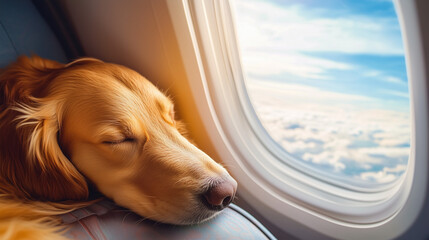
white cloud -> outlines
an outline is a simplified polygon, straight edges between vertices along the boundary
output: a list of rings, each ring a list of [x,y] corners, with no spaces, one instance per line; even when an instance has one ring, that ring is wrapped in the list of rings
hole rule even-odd
[[[387,174],[386,172],[380,171],[378,172],[367,172],[361,173],[360,178],[363,180],[371,182],[385,183],[394,181],[394,180],[398,177],[393,174]]]
[[[276,52],[281,51],[342,52],[340,53],[375,54],[384,54],[393,55],[403,54],[403,50],[401,39],[394,38],[399,31],[395,20],[390,18],[362,16],[363,15],[353,15],[346,17],[328,17],[323,14],[323,10],[304,8],[298,5],[278,7],[277,5],[268,2],[251,0],[236,1],[236,15],[239,20],[238,31],[244,49],[249,50],[257,50],[261,48],[274,50]]]
[[[372,172],[364,172],[360,174],[360,178],[363,180],[370,181],[374,181],[380,183],[390,182],[396,179],[401,174],[406,171],[407,167],[407,165],[398,165],[394,168],[387,168],[389,167],[383,168],[383,170],[382,171]]]
[[[295,52],[280,52],[274,53],[266,51],[251,51],[244,54],[243,63],[249,73],[255,74],[260,76],[271,75],[276,75],[284,73],[292,74],[300,77],[314,79],[327,79],[329,76],[325,73],[329,70],[350,70],[354,66],[347,64],[328,60],[320,58],[306,56]]]
[[[375,78],[388,83],[391,83],[399,85],[407,85],[407,81],[405,81],[400,78],[392,76],[388,76],[383,73],[383,72],[376,70],[367,70],[362,73],[363,78],[364,77],[370,77]],[[401,95],[406,94],[406,97],[410,97],[408,95],[408,93],[400,93]],[[392,94],[395,95],[395,93]]]
[[[383,80],[387,82],[399,84],[406,84],[406,82],[405,82],[399,78],[390,76],[386,76],[388,77],[384,77]]]
[[[383,73],[381,71],[375,70],[368,70],[364,72],[363,73],[362,75],[366,77],[377,77],[382,76]]]
[[[382,92],[396,96],[402,97],[405,98],[410,98],[410,94],[408,92],[404,92],[391,90],[383,90]]]
[[[297,102],[301,102],[306,101],[309,105],[313,102],[336,102],[338,105],[345,101],[350,102],[350,101],[365,102],[374,101],[375,99],[370,97],[359,95],[348,94],[328,91],[321,90],[315,87],[298,84],[293,84],[280,82],[260,81],[249,78],[248,85],[249,88],[257,90],[253,92],[252,96],[255,96],[256,98],[263,99],[266,94],[275,94],[275,98],[279,101],[286,103],[289,101]]]

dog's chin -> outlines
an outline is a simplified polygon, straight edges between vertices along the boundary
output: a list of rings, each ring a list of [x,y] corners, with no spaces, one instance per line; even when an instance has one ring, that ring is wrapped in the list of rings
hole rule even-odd
[[[202,223],[210,220],[217,216],[220,212],[221,211],[215,211],[207,209],[202,206],[201,209],[192,214],[188,217],[181,219],[174,224],[179,225],[194,225]]]
[[[172,209],[168,213],[156,216],[157,217],[148,218],[154,221],[166,224],[179,225],[196,225],[208,221],[218,215],[222,211],[211,210],[207,208],[204,204],[197,204],[186,209],[180,208],[177,209],[177,212]],[[139,214],[144,217],[144,214]]]

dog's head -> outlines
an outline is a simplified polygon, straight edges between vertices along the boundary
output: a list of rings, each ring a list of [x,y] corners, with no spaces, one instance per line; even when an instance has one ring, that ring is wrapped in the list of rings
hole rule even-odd
[[[111,198],[117,203],[133,210],[143,216],[158,221],[177,224],[187,224],[200,222],[210,218],[231,202],[234,197],[237,185],[224,168],[188,141],[180,132],[180,123],[175,120],[173,103],[152,84],[139,74],[125,67],[92,59],[81,59],[65,65],[36,57],[30,58],[22,57],[0,75],[0,131],[5,134],[0,136],[0,180],[8,184],[10,190],[21,197],[54,201],[63,200],[84,200],[88,198],[88,180],[96,186],[100,192]]]

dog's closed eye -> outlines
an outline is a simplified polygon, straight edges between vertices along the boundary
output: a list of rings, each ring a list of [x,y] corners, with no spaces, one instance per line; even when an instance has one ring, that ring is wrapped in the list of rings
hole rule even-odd
[[[123,145],[127,144],[129,145],[142,142],[146,142],[147,136],[136,135],[134,131],[131,130],[129,126],[122,124],[118,122],[113,125],[108,124],[99,126],[96,136],[97,142],[103,145],[108,145],[106,146],[112,145],[114,146],[123,144]]]
[[[124,138],[112,140],[103,141],[102,143],[105,144],[109,144],[114,145],[118,144],[131,143],[135,143],[136,141],[136,139],[131,137],[124,137]]]

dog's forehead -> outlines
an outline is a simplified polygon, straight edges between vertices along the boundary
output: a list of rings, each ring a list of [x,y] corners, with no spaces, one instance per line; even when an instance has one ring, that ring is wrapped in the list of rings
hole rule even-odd
[[[167,96],[161,91],[151,82],[147,79],[138,73],[128,68],[122,66],[118,66],[120,70],[114,73],[114,77],[119,81],[130,91],[139,96],[142,101],[149,103],[155,104],[159,107],[164,108],[169,108],[173,104],[169,97]]]
[[[79,69],[72,73],[74,75],[69,84],[72,85],[77,84],[73,95],[69,97],[68,101],[72,102],[76,108],[84,108],[77,111],[83,111],[92,112],[101,118],[107,119],[116,118],[119,116],[127,117],[127,115],[133,115],[133,117],[144,117],[140,115],[152,115],[162,112],[168,112],[172,106],[171,100],[158,89],[148,80],[136,72],[124,67],[111,64],[103,64],[98,67],[89,69],[85,68]]]
[[[139,95],[142,100],[148,100],[146,101],[155,100],[162,102],[171,102],[169,98],[164,95],[154,84],[144,77],[135,71],[126,67],[118,65],[112,64],[105,64],[109,71],[105,71],[106,76],[105,79],[116,81],[133,93]]]

